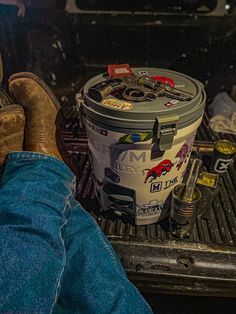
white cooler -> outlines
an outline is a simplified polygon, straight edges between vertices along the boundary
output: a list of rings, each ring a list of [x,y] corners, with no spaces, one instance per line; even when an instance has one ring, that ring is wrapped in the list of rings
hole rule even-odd
[[[88,94],[88,90],[93,86],[105,80],[104,75],[98,75],[87,82],[83,89],[83,97],[82,106],[91,156],[92,166],[96,191],[102,210],[119,217],[126,216],[137,225],[144,225],[157,222],[167,217],[169,210],[170,193],[177,184],[181,184],[190,156],[196,132],[202,120],[206,98],[203,86],[200,82],[186,75],[172,71],[154,68],[132,68],[133,73],[139,75],[143,73],[152,77],[167,77],[174,81],[175,87],[186,92],[193,94],[193,99],[188,101],[177,101],[167,97],[159,96],[155,100],[142,102],[122,100],[110,95],[100,102],[94,100]]]

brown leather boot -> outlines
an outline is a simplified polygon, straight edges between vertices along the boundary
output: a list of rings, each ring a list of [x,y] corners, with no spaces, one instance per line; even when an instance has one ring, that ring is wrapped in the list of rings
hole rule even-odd
[[[4,90],[0,88],[0,108],[4,108],[5,107],[13,104],[13,103],[10,97]]]
[[[0,55],[0,85],[1,85],[3,77],[3,64],[1,54]]]
[[[25,110],[26,119],[25,138],[25,150],[35,152],[41,153],[62,159],[57,147],[55,135],[56,135],[56,127],[55,123],[57,114],[60,106],[55,96],[46,84],[35,75],[31,73],[18,73],[11,76],[9,80],[9,89],[11,94],[15,99]]]
[[[25,120],[24,111],[22,107],[18,105],[10,105],[0,109],[0,166],[4,161],[5,157],[9,152],[14,151],[22,151],[23,142],[24,138],[24,132]]]

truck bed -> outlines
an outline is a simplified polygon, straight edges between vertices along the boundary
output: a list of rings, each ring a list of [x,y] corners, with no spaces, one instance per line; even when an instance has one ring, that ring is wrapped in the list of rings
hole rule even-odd
[[[166,221],[146,226],[136,226],[117,220],[108,219],[101,214],[99,206],[95,196],[91,173],[90,163],[88,157],[88,144],[85,130],[79,128],[79,122],[75,107],[74,97],[83,84],[83,79],[71,84],[68,88],[58,91],[57,95],[61,100],[63,112],[60,127],[60,133],[66,153],[69,165],[78,173],[77,198],[81,203],[95,218],[99,226],[108,237],[120,258],[131,281],[144,292],[150,292],[201,295],[228,296],[236,296],[236,279],[235,275],[236,269],[236,170],[234,164],[224,176],[220,178],[213,202],[209,209],[209,220],[198,217],[191,239],[179,240],[171,236],[166,226]],[[226,138],[235,142],[236,138],[230,135],[216,134],[211,131],[208,126],[209,119],[206,113],[197,134],[197,139],[210,141],[220,138]],[[210,165],[205,163],[206,168]]]

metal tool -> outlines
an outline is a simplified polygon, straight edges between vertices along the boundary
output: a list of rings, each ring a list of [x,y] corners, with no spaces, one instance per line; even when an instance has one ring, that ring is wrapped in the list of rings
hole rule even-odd
[[[201,198],[201,194],[200,190],[196,186],[197,178],[198,178],[202,162],[200,159],[194,159],[189,176],[186,184],[177,185],[172,192],[172,200],[170,217],[169,224],[169,229],[173,236],[181,238],[188,238],[191,236],[194,226],[195,219],[196,215],[196,211],[198,207],[199,202]]]
[[[139,102],[144,101],[150,101],[155,100],[158,96],[163,96],[181,101],[189,101],[193,99],[194,95],[190,93],[177,89],[168,85],[155,80],[145,75],[140,76],[134,74],[124,77],[120,79],[108,79],[102,82],[97,84],[89,89],[88,94],[91,98],[99,102],[103,100],[107,96],[119,90],[124,99],[131,101]]]

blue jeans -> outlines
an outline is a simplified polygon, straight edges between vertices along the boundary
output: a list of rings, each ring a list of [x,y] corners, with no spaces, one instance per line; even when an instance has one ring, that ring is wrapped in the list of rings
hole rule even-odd
[[[47,313],[108,313],[152,313],[150,308],[138,291],[129,281],[121,264],[111,245],[99,228],[95,221],[74,199],[75,187],[75,177],[64,163],[52,157],[40,154],[28,152],[17,152],[8,154],[3,170],[0,183],[0,313],[34,314]]]

